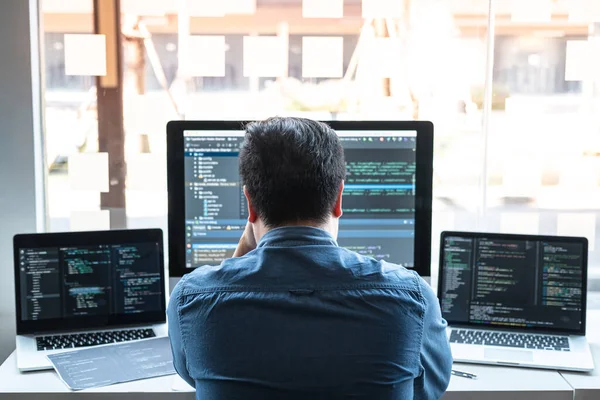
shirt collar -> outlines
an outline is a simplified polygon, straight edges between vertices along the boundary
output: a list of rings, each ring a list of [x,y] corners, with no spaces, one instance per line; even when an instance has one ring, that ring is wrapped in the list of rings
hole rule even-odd
[[[272,229],[263,236],[257,245],[257,248],[272,246],[281,247],[299,245],[323,245],[336,246],[338,245],[336,241],[329,233],[322,229],[306,226],[290,226]]]

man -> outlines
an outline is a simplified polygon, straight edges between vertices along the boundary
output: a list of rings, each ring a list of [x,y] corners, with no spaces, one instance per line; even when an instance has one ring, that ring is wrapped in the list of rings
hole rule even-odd
[[[202,267],[183,277],[173,291],[169,305],[168,318],[175,367],[180,376],[196,389],[198,399],[323,399],[346,398],[381,399],[436,399],[443,394],[449,382],[452,359],[438,303],[432,290],[417,274],[402,267],[363,256],[339,247],[336,242],[339,219],[342,215],[342,195],[346,170],[342,146],[335,132],[323,123],[297,118],[274,118],[248,125],[240,156],[240,171],[248,208],[248,223],[233,256],[218,267]]]

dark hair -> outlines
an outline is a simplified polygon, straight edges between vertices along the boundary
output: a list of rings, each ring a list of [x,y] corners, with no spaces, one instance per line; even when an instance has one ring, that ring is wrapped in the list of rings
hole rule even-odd
[[[240,153],[240,175],[257,213],[268,227],[277,227],[289,223],[309,221],[322,224],[327,218],[335,204],[340,186],[346,175],[343,149],[336,132],[324,123],[302,118],[291,118],[275,117],[263,121],[250,123],[246,128],[245,140]]]

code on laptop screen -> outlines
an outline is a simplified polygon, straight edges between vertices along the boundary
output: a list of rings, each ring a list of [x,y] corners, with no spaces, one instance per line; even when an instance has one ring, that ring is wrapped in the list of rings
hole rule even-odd
[[[443,273],[441,285],[441,305],[444,318],[455,323],[465,323],[511,327],[528,327],[573,330],[580,329],[582,322],[584,259],[584,246],[580,243],[572,243],[535,240],[526,240],[452,236],[446,236],[443,245]]]
[[[21,320],[28,321],[50,319],[65,319],[94,316],[127,315],[161,310],[164,293],[162,286],[158,243],[136,243],[130,244],[101,245],[66,247],[27,248],[19,249],[21,308]]]

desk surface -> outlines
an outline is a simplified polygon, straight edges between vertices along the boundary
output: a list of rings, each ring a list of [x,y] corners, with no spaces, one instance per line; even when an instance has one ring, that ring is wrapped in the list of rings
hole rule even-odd
[[[502,399],[509,395],[512,400],[530,399],[573,400],[573,391],[559,373],[551,371],[457,364],[455,368],[477,374],[479,379],[475,380],[453,376],[447,393],[443,399],[475,399],[484,397],[489,400]],[[0,393],[3,400],[43,398],[47,400],[64,399],[64,394],[70,392],[53,371],[21,373],[16,369],[16,356],[14,352],[0,368]],[[194,400],[194,392],[172,392],[173,376],[155,378],[77,392],[77,399],[123,399],[127,400],[172,398]]]
[[[444,399],[450,400],[459,399],[467,400],[484,398],[488,400],[503,399],[519,400],[523,399],[572,400],[575,392],[575,400],[600,399],[600,331],[596,327],[600,326],[600,311],[591,311],[588,315],[588,339],[591,344],[597,369],[590,373],[559,373],[554,371],[464,364],[456,364],[455,369],[475,373],[479,378],[475,380],[453,376]],[[16,355],[14,352],[0,367],[0,396],[4,400],[43,398],[47,400],[64,399],[64,394],[70,392],[53,371],[21,373],[16,369]],[[79,399],[123,399],[127,400],[172,398],[194,400],[194,393],[172,391],[174,376],[162,377],[76,392]]]
[[[600,399],[600,315],[600,311],[596,310],[594,311],[589,311],[586,322],[587,338],[592,350],[595,364],[595,370],[588,373],[562,372],[561,374],[575,391],[574,400]]]
[[[76,392],[70,391],[58,377],[56,373],[52,370],[22,373],[16,369],[16,354],[14,351],[9,358],[0,366],[0,398],[8,400],[15,399],[25,399],[42,398],[46,400],[64,399],[65,393],[78,393],[78,398],[95,399],[99,397],[103,399],[123,399],[132,400],[152,398],[163,399],[168,394],[169,398],[180,399],[194,399],[194,393],[171,391],[174,376],[167,376],[131,382]]]

